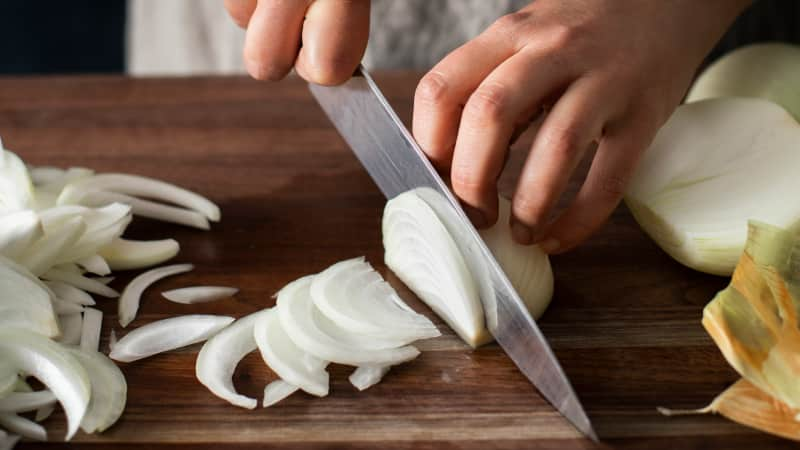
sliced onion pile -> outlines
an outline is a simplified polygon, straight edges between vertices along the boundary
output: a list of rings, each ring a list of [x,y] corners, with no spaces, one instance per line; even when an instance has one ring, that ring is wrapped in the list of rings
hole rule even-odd
[[[117,421],[125,407],[127,387],[123,374],[109,358],[98,351],[102,322],[102,311],[91,307],[97,303],[91,294],[112,299],[120,295],[108,285],[112,270],[137,269],[160,264],[178,254],[179,246],[175,240],[133,241],[121,238],[135,214],[207,229],[209,221],[219,221],[219,208],[203,197],[170,184],[135,175],[101,174],[82,168],[26,167],[20,158],[0,145],[0,307],[0,448],[12,448],[20,437],[41,440],[47,439],[45,428],[37,422],[44,420],[52,413],[56,399],[66,413],[68,423],[66,439],[70,439],[80,426],[86,433],[102,432]],[[158,278],[150,274],[144,280],[140,278],[123,292],[125,319],[132,320],[142,290]],[[164,348],[148,346],[152,341],[134,339],[148,332],[141,329],[126,336],[118,352],[129,356]],[[27,377],[35,377],[47,387],[32,393]],[[229,318],[194,339],[203,339],[234,319]],[[160,269],[156,274],[181,272],[172,267]],[[24,414],[35,410],[34,421]]]

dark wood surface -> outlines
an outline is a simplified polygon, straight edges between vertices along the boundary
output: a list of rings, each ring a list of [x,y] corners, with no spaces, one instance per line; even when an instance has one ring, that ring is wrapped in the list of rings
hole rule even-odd
[[[241,410],[217,399],[194,379],[194,364],[197,346],[122,366],[129,383],[128,407],[118,425],[98,436],[79,435],[70,443],[25,444],[20,448],[175,448],[538,448],[784,448],[791,444],[713,416],[667,418],[655,413],[656,406],[691,408],[703,406],[737,378],[700,325],[702,308],[727,280],[693,272],[675,263],[644,236],[623,206],[619,208],[605,228],[584,246],[552,260],[556,278],[555,298],[540,323],[589,413],[604,444],[597,446],[583,439],[547,405],[495,344],[471,351],[442,325],[443,337],[422,344],[423,354],[417,360],[393,369],[382,383],[360,394],[347,383],[348,368],[333,365],[331,395],[322,399],[299,393],[269,409]],[[196,271],[160,282],[145,293],[139,316],[131,327],[182,313],[216,313],[240,316],[274,304],[271,295],[287,282],[345,258],[364,255],[383,272],[380,225],[383,198],[298,79],[271,85],[240,78],[182,79],[131,79],[111,77],[0,79],[0,133],[6,146],[34,164],[87,166],[102,171],[123,171],[162,178],[201,192],[220,204],[224,219],[207,232],[138,219],[127,232],[133,238],[175,237],[183,245],[176,261],[196,263]],[[196,306],[172,304],[159,297],[162,290],[197,284],[233,285],[242,289],[236,299]],[[377,79],[404,120],[409,120],[416,74],[385,74]],[[255,354],[247,357],[234,377],[237,388],[257,397],[272,375]],[[98,301],[105,314],[103,340],[116,322],[115,301]],[[56,441],[64,435],[63,415],[58,413],[46,423]],[[388,273],[387,277],[413,306],[432,315]],[[123,273],[112,285],[120,289],[132,275]],[[510,166],[518,164],[521,153],[516,151]],[[531,136],[524,136],[517,148],[522,149]]]

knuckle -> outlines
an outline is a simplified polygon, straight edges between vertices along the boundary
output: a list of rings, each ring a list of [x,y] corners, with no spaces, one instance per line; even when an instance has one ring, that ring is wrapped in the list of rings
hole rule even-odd
[[[514,196],[512,203],[512,212],[515,217],[529,225],[536,225],[543,222],[546,213],[546,209],[541,199],[518,191]]]
[[[627,183],[625,178],[618,176],[609,176],[602,179],[597,187],[600,194],[605,198],[615,201],[621,198],[624,194],[626,189]]]
[[[439,104],[447,97],[449,89],[444,76],[439,72],[435,71],[431,71],[424,76],[420,81],[417,87],[415,95],[416,100],[428,104]]]
[[[495,21],[490,28],[492,31],[501,33],[507,36],[515,36],[523,26],[529,22],[531,13],[523,11],[519,11],[502,16]]]
[[[495,83],[480,86],[471,96],[465,107],[465,113],[481,122],[497,122],[503,120],[508,114],[509,106],[508,97],[509,99],[508,91],[504,86]]]
[[[352,75],[358,63],[353,61],[353,59],[345,56],[332,55],[323,57],[314,64],[308,72],[308,77],[310,82],[322,85],[335,85],[340,84],[348,80]]]
[[[284,78],[288,74],[291,69],[291,65],[273,62],[269,63],[265,63],[259,60],[251,60],[251,63],[247,66],[252,77],[258,80],[265,81],[278,81]]]
[[[562,126],[554,127],[543,136],[546,146],[554,149],[556,153],[566,158],[572,158],[579,154],[583,149],[584,145],[578,125],[569,124]]]
[[[482,193],[484,189],[485,180],[480,174],[469,168],[465,167],[453,167],[451,175],[451,182],[454,190],[459,197],[466,200],[470,200]]]

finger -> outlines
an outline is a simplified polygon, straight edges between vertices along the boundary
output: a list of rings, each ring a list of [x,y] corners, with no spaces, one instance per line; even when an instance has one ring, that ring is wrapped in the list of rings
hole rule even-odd
[[[352,75],[363,57],[369,36],[370,4],[369,0],[315,0],[308,9],[302,33],[302,46],[296,64],[297,73],[310,82],[326,85],[340,84],[348,80]]]
[[[599,94],[605,93],[601,84],[595,78],[585,77],[573,82],[546,117],[534,140],[531,150],[521,172],[512,202],[512,234],[517,243],[528,244],[534,242],[540,235],[551,210],[563,192],[572,173],[590,144],[602,134],[602,128],[607,117],[611,115],[612,99]]]
[[[471,217],[477,227],[492,225],[497,219],[497,194],[496,181],[502,170],[508,149],[520,122],[529,123],[530,117],[544,98],[559,86],[566,77],[561,66],[546,64],[546,53],[529,50],[523,50],[505,61],[484,80],[470,96],[461,115],[451,168],[451,179],[454,192],[471,211]]]
[[[252,77],[261,80],[279,80],[286,76],[293,66],[297,55],[303,23],[305,13],[310,0],[295,0],[291,1],[269,0],[260,0],[257,5],[250,19],[245,38],[244,53],[244,60],[248,71]]]
[[[224,6],[235,23],[240,27],[246,29],[250,19],[256,7],[257,0],[224,0]]]
[[[422,149],[438,168],[449,169],[456,140],[462,109],[470,95],[495,68],[519,50],[519,45],[510,37],[527,17],[519,12],[501,18],[480,35],[471,41],[455,50],[447,56],[422,78],[415,92],[412,126],[413,134]]]
[[[540,244],[546,253],[559,253],[569,250],[583,241],[604,223],[619,203],[638,162],[653,135],[639,132],[607,136],[603,138],[587,175],[586,180],[568,208],[548,228],[547,235]],[[644,136],[637,140],[636,136]]]

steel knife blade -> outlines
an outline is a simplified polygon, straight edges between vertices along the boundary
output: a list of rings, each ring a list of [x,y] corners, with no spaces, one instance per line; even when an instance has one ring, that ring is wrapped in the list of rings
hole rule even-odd
[[[598,440],[590,421],[553,351],[504,273],[464,213],[459,203],[393,110],[366,70],[361,65],[349,81],[339,86],[325,86],[309,84],[310,91],[388,200],[412,188],[425,190],[428,202],[443,219],[474,273],[483,273],[479,280],[488,329],[520,370],[549,402],[578,430],[592,440]]]

